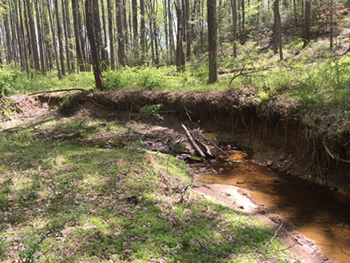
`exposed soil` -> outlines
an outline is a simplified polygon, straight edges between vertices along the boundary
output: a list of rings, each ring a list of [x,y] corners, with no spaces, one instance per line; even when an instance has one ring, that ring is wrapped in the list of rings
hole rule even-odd
[[[78,93],[70,98],[67,103],[65,95],[44,94],[29,97],[25,96],[14,96],[12,99],[17,108],[12,115],[3,119],[2,129],[12,129],[9,121],[14,119],[29,126],[31,118],[39,118],[58,110],[62,114],[68,115],[79,114],[88,114],[109,120],[115,119],[127,122],[132,131],[138,134],[143,138],[147,149],[165,152],[171,151],[171,145],[174,139],[184,134],[180,123],[184,123],[191,129],[199,128],[209,132],[219,132],[219,139],[221,143],[240,147],[249,153],[257,163],[268,164],[272,169],[328,186],[350,197],[350,180],[348,176],[349,164],[339,162],[331,158],[319,139],[308,137],[307,127],[295,118],[298,105],[286,103],[282,97],[270,102],[263,106],[255,106],[254,90],[246,90],[238,94],[234,94],[230,91],[182,94],[159,92],[146,93],[142,92],[126,93],[121,92],[109,93]],[[264,221],[272,228],[276,230],[281,226],[277,233],[283,238],[293,253],[303,259],[301,262],[324,262],[328,261],[314,243],[295,231],[277,215],[272,214],[265,206],[254,201],[247,192],[233,186],[213,184],[209,185],[198,183],[195,190],[203,194],[214,197],[225,204],[230,205],[243,212],[251,214]],[[163,104],[160,114],[164,117],[164,121],[148,116],[140,115],[139,110],[142,106],[156,104]],[[332,149],[336,149],[341,157],[349,150],[340,144],[334,143]]]

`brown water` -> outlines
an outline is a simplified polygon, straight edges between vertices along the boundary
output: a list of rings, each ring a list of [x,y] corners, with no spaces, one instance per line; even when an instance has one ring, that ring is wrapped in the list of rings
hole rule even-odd
[[[336,192],[295,177],[275,173],[268,167],[259,165],[248,159],[245,153],[237,151],[228,151],[229,156],[220,156],[215,164],[208,164],[197,167],[202,174],[201,179],[203,182],[233,185],[240,187],[248,191],[257,202],[264,204],[275,213],[278,213],[282,218],[290,223],[295,229],[314,241],[321,248],[323,253],[334,262],[343,263],[350,263],[350,199]]]

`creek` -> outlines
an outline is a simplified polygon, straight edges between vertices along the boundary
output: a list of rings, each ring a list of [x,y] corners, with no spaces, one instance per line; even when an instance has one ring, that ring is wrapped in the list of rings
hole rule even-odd
[[[326,188],[298,178],[277,173],[273,171],[267,166],[260,165],[253,161],[246,153],[239,151],[229,150],[229,156],[219,155],[216,159],[210,160],[205,163],[194,165],[197,171],[200,175],[200,180],[205,183],[211,183],[233,185],[248,191],[254,200],[267,206],[272,212],[280,215],[282,219],[291,224],[296,230],[315,242],[317,246],[321,248],[323,254],[333,262],[344,263],[350,262],[350,199],[336,192]]]

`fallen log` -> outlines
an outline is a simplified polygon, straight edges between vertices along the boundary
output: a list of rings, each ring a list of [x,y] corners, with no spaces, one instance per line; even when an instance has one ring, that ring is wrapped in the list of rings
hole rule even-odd
[[[30,96],[41,94],[46,94],[58,92],[73,91],[79,91],[88,92],[92,92],[92,90],[88,90],[80,88],[74,88],[70,89],[63,89],[57,90],[43,91],[32,93],[27,95]]]
[[[182,126],[186,133],[189,139],[197,151],[201,156],[205,158],[206,157],[202,150],[199,147],[196,143],[194,139],[193,138],[184,124],[182,124]]]

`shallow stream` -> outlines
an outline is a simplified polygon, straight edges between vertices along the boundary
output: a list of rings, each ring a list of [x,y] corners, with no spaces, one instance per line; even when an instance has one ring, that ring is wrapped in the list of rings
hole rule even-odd
[[[253,162],[243,151],[228,151],[229,156],[221,155],[216,160],[212,160],[205,164],[197,164],[196,168],[201,175],[201,181],[208,183],[212,183],[234,185],[242,188],[248,191],[253,196],[254,200],[265,205],[275,213],[278,213],[283,219],[291,224],[298,231],[314,241],[318,247],[320,247],[324,255],[329,258],[331,262],[346,263],[350,262],[350,199],[336,192],[301,179],[294,177],[276,173],[266,166],[263,166]]]

